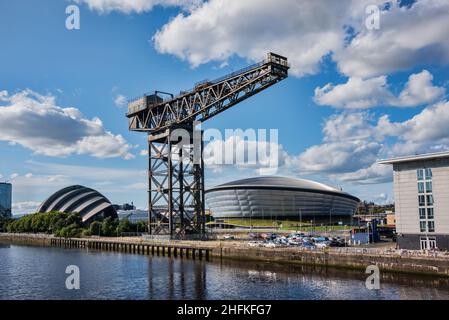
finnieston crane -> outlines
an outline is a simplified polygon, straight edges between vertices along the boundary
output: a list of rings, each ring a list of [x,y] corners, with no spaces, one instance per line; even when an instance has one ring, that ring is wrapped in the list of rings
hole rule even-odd
[[[189,233],[191,238],[205,238],[204,177],[204,164],[202,160],[202,132],[196,133],[194,123],[202,122],[216,115],[288,77],[289,64],[286,57],[269,52],[265,60],[215,80],[198,82],[193,89],[181,92],[178,96],[159,91],[148,94],[129,102],[127,117],[129,121],[129,130],[148,133],[148,230],[151,235],[168,235],[172,238],[186,238]],[[177,129],[187,130],[190,137],[187,142],[179,137]],[[201,147],[199,157],[193,154]]]

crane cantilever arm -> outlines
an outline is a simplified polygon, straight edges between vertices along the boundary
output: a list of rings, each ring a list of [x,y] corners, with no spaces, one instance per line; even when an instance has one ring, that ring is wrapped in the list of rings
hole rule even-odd
[[[194,121],[204,121],[229,108],[288,77],[289,66],[286,58],[276,54],[269,53],[266,60],[213,81],[204,81],[196,85],[194,89],[188,91],[164,101],[156,95],[146,95],[128,104],[129,130],[134,131],[144,131],[152,133],[157,133],[173,125],[190,123]]]

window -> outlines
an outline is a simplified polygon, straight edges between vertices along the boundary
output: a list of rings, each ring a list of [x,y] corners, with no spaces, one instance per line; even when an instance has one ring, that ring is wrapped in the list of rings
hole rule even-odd
[[[418,182],[418,192],[420,193],[424,193],[424,183],[422,182]]]
[[[420,249],[423,250],[427,250],[428,244],[427,238],[425,238],[421,237],[420,240]]]
[[[427,208],[427,219],[434,219],[434,209],[432,208]],[[421,215],[420,216],[421,218]]]
[[[428,245],[430,249],[436,249],[437,247],[436,242],[436,238],[432,237],[433,238],[429,237],[428,240]]]
[[[425,197],[424,195],[420,195],[418,196],[419,202],[419,206],[425,206]]]
[[[424,221],[420,221],[420,232],[425,232],[426,230],[426,222]]]
[[[431,180],[432,178],[432,170],[430,168],[426,168],[428,169],[425,169],[425,176],[426,180]]]
[[[421,219],[425,219],[426,217],[426,209],[424,208],[419,208],[419,218]]]
[[[434,204],[434,202],[433,195],[426,195],[426,202],[428,206],[430,206]]]
[[[417,172],[417,178],[419,181],[424,180],[424,176],[423,171],[422,169],[418,169]]]
[[[428,193],[432,193],[432,183],[431,181],[427,181],[426,184],[426,192]]]
[[[428,221],[427,225],[428,227],[428,232],[435,232],[435,228],[434,221]]]
[[[421,250],[426,250],[433,249],[437,248],[436,242],[436,238],[434,237],[421,237],[420,240],[420,246]]]

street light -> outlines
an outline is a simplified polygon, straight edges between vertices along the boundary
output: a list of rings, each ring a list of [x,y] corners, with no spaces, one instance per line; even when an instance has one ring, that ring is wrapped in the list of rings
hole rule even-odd
[[[331,219],[332,213],[333,208],[332,207],[329,211],[329,218],[330,216],[329,225],[329,231],[331,231],[332,221],[332,217]]]

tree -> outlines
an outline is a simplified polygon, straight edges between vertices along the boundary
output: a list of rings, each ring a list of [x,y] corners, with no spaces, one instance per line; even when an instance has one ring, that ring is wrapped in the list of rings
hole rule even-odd
[[[103,219],[101,232],[103,236],[114,236],[116,233],[117,224],[115,220],[110,217],[105,218],[107,219]]]
[[[74,223],[64,227],[56,232],[54,236],[68,238],[80,237],[81,235],[82,230],[78,225]]]
[[[98,221],[95,221],[91,223],[89,229],[91,235],[96,235],[100,236],[101,235],[102,223]]]
[[[136,224],[137,229],[135,230],[138,232],[147,232],[147,222],[145,221],[138,221]]]
[[[117,227],[117,234],[119,235],[123,233],[130,232],[134,231],[135,228],[134,227],[130,222],[128,219],[122,219],[124,220],[120,220]]]

